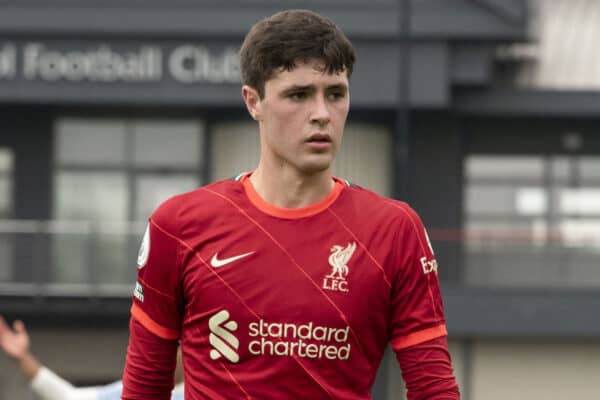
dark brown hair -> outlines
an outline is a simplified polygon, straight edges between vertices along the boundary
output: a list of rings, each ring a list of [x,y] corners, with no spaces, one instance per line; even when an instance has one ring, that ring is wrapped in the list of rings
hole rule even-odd
[[[346,36],[330,19],[308,10],[286,10],[261,20],[252,27],[246,36],[240,51],[240,63],[242,82],[256,89],[260,97],[264,98],[264,86],[266,81],[272,77],[274,72],[280,69],[291,70],[295,67],[297,62],[305,62],[313,59],[323,62],[324,71],[328,73],[338,73],[345,70],[350,78],[355,60],[355,54],[352,45]]]

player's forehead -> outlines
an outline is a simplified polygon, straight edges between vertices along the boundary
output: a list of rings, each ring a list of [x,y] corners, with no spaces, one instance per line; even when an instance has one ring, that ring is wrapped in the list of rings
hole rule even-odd
[[[296,86],[300,87],[315,86],[319,87],[338,86],[348,87],[349,82],[348,79],[347,70],[343,70],[338,72],[333,72],[329,71],[325,63],[318,60],[309,60],[307,61],[297,61],[293,67],[289,70],[283,67],[279,68],[273,72],[271,76],[265,83],[265,90],[269,87],[278,90]]]

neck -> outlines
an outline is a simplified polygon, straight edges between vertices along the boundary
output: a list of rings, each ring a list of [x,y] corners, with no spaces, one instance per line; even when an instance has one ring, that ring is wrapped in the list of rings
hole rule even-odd
[[[264,201],[274,206],[284,208],[300,208],[308,206],[321,200],[331,193],[335,185],[330,169],[318,173],[304,174],[293,173],[282,169],[264,168],[259,165],[249,178],[254,189]]]

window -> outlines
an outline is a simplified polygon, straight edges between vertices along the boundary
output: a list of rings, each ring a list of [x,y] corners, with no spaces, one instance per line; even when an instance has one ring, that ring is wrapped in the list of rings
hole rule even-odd
[[[8,218],[12,215],[13,207],[13,172],[14,156],[12,150],[5,148],[0,148],[0,218]]]
[[[464,203],[466,236],[465,249],[468,282],[475,285],[542,286],[571,287],[600,286],[600,268],[597,261],[600,256],[600,157],[572,156],[495,156],[473,155],[467,158],[465,165],[465,183]]]
[[[13,180],[14,158],[12,150],[0,147],[0,219],[7,219],[11,217],[13,213]],[[0,281],[9,281],[11,277],[13,261],[13,248],[11,235],[0,232]]]
[[[55,125],[55,146],[56,162],[54,178],[54,209],[55,229],[52,248],[53,262],[51,281],[63,284],[93,283],[108,284],[130,283],[135,277],[135,268],[132,268],[147,219],[158,205],[172,195],[195,189],[203,183],[204,171],[204,128],[202,122],[191,119],[60,118]]]

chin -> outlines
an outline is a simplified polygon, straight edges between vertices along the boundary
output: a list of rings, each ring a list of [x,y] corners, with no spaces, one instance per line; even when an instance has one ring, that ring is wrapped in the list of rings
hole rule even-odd
[[[323,172],[329,170],[331,166],[330,162],[321,162],[317,163],[307,163],[301,166],[300,170],[307,174],[314,174]]]

